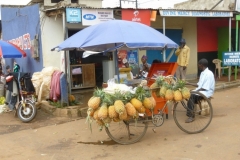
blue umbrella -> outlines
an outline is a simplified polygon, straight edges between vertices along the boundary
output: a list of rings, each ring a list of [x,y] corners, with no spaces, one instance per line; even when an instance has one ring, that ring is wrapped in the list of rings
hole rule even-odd
[[[7,58],[17,58],[26,57],[26,53],[17,46],[11,43],[0,40],[0,57]]]
[[[57,46],[52,49],[53,50],[57,49],[60,50],[71,50],[75,49],[89,51],[101,52],[114,51],[115,49],[117,55],[117,49],[130,50],[140,49],[145,50],[162,50],[171,48],[174,49],[178,47],[178,45],[170,39],[158,31],[146,25],[136,22],[127,21],[123,20],[112,20],[105,22],[88,27],[78,32],[67,39]],[[119,72],[117,64],[117,58],[115,64],[116,73],[118,76],[118,82],[119,80]]]
[[[171,48],[177,48],[178,46],[177,44],[167,37],[160,32],[146,25],[136,22],[127,21],[123,20],[112,20],[95,25],[86,28],[78,32],[64,41],[52,50],[56,48],[59,50],[70,50],[74,49],[95,51],[99,52],[106,51],[112,51],[119,48],[126,50],[142,49],[145,50],[161,50]]]

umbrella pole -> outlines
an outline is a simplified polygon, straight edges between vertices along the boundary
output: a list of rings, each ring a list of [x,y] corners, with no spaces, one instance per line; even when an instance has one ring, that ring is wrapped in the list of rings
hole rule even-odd
[[[118,52],[119,51],[115,50],[115,55],[114,53],[115,57],[114,55],[115,61],[115,73],[117,76],[117,80],[119,84],[120,82],[119,70],[118,65]]]

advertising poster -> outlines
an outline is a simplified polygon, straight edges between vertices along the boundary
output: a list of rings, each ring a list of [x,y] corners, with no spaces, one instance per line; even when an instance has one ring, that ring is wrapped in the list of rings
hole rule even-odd
[[[113,14],[113,10],[99,9],[100,10],[90,9],[82,9],[82,24],[85,26],[95,25],[96,24],[110,20],[113,20],[114,19]]]
[[[138,63],[138,51],[136,50],[132,50],[134,51],[129,51],[127,52],[127,56],[128,62],[130,66],[133,65],[139,64]]]
[[[123,9],[122,12],[122,20],[126,20],[136,22],[142,23],[146,25],[150,26],[150,22],[151,14],[150,10],[139,10],[127,9]]]
[[[125,50],[119,50],[118,55],[118,67],[121,68],[125,68],[125,64],[127,61],[127,51]]]
[[[81,17],[82,19],[81,14],[81,10],[78,8],[66,8],[66,19],[68,23],[80,23],[81,21]]]

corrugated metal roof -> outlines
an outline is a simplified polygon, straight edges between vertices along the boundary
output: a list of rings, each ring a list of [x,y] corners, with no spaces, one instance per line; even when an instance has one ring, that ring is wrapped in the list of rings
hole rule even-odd
[[[49,11],[61,9],[70,8],[74,8],[91,9],[131,9],[135,10],[136,8],[128,8],[112,7],[98,7],[82,6],[65,6],[57,7],[53,6],[52,8],[48,7],[45,7],[44,11]],[[169,9],[165,9],[159,8],[160,9],[148,8],[137,8],[139,10],[164,10],[168,11],[166,10],[179,11],[198,11],[213,12],[213,11],[216,12],[229,12],[238,13],[237,11],[225,10],[199,10],[193,9],[195,10],[183,9],[177,9],[173,8]],[[29,6],[27,5],[2,5],[2,7],[5,7],[16,8]]]

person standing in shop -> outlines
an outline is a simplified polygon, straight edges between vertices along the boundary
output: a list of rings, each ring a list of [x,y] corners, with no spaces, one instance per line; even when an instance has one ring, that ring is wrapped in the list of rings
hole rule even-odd
[[[190,49],[186,44],[185,38],[184,40],[183,37],[180,41],[180,45],[178,49],[177,49],[175,53],[177,57],[177,61],[178,67],[176,71],[176,76],[178,79],[185,80],[186,78],[187,67],[189,63],[190,53]]]
[[[19,72],[20,71],[20,67],[15,60],[14,63],[13,72]]]

